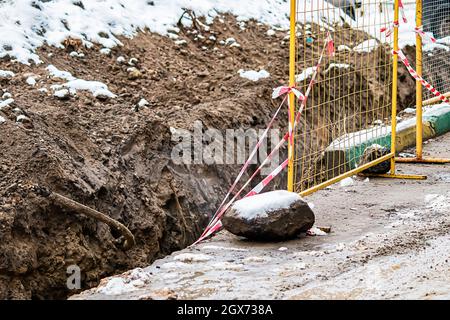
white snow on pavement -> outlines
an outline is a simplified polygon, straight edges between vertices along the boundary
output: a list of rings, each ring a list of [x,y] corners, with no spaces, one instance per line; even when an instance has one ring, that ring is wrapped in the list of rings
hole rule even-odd
[[[229,251],[246,252],[250,250],[246,249],[238,248],[219,246],[213,245],[206,245],[201,248],[203,250],[220,251],[224,250]]]
[[[351,177],[347,177],[349,178],[346,178],[342,180],[341,179],[340,186],[343,187],[348,187],[354,185],[354,181]]]
[[[320,229],[316,227],[312,227],[314,228],[309,229],[307,233],[309,234],[307,235],[314,236],[326,236],[327,234],[327,233]]]
[[[211,258],[210,256],[203,254],[196,254],[188,253],[185,253],[177,255],[174,258],[175,261],[186,262],[184,263],[199,262],[205,262],[210,260]]]

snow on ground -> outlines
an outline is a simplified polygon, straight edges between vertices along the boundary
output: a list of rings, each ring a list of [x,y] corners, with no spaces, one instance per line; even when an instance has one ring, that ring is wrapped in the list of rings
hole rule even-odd
[[[70,72],[58,70],[54,65],[49,65],[47,69],[50,75],[55,78],[58,78],[69,81],[63,84],[52,85],[51,88],[55,91],[54,94],[55,96],[60,98],[66,94],[65,89],[68,89],[73,95],[78,90],[86,90],[91,92],[94,97],[105,96],[103,97],[114,98],[117,96],[109,91],[107,85],[101,82],[97,81],[89,81],[81,79],[76,79]]]
[[[292,203],[301,199],[301,197],[296,193],[290,192],[283,190],[268,192],[250,197],[244,198],[238,201],[233,204],[232,208],[237,211],[241,217],[247,220],[251,220],[260,217],[267,217],[267,212],[272,210],[283,209],[289,208]]]
[[[378,46],[379,45],[377,40],[375,39],[369,39],[359,44],[353,48],[353,51],[360,53],[363,53],[370,52],[377,48]]]
[[[317,67],[310,67],[303,70],[301,74],[296,75],[296,82],[301,82],[310,77],[313,75],[316,68]]]
[[[36,84],[36,79],[33,77],[31,76],[26,79],[26,83],[31,86],[35,86]]]
[[[14,73],[10,71],[0,70],[0,79],[3,78],[9,79],[10,78],[14,77],[15,75]]]
[[[308,235],[313,236],[326,236],[327,234],[327,233],[320,229],[316,227],[314,227],[308,230]]]
[[[2,99],[6,100],[7,99],[11,98],[12,96],[9,92],[5,92],[2,96]]]
[[[183,8],[194,10],[197,16],[205,16],[207,25],[221,13],[229,12],[237,16],[241,23],[250,19],[255,19],[262,23],[270,25],[277,30],[287,30],[289,26],[289,2],[284,0],[252,0],[240,1],[218,0],[176,0],[134,1],[113,0],[91,1],[55,0],[51,1],[17,0],[10,0],[0,2],[0,57],[10,56],[22,63],[42,62],[35,52],[36,48],[45,44],[63,48],[62,41],[69,37],[81,39],[88,48],[94,43],[102,45],[102,53],[109,54],[109,48],[122,44],[117,36],[133,37],[138,31],[148,29],[159,34],[177,36],[171,31],[184,13]],[[303,22],[314,22],[329,30],[333,30],[332,25],[346,23],[354,27],[358,25],[371,35],[384,42],[384,35],[380,35],[380,28],[392,20],[391,3],[386,3],[382,9],[385,14],[373,14],[381,9],[373,3],[365,4],[358,10],[357,21],[353,21],[339,9],[326,2],[321,2],[310,0],[298,0],[298,11],[305,11],[309,13],[302,14]],[[410,44],[415,42],[414,23],[414,5],[405,5],[409,23],[400,25],[401,45]],[[182,22],[187,25],[193,22],[183,17]],[[204,25],[205,31],[210,27]],[[78,52],[72,55],[79,57]]]
[[[69,72],[65,71],[61,71],[54,66],[53,65],[49,65],[47,68],[47,69],[49,73],[52,77],[59,78],[69,81],[75,80],[76,78]]]
[[[10,98],[4,101],[0,101],[0,110],[5,107],[14,102],[14,99]]]
[[[240,76],[241,77],[255,82],[260,80],[261,79],[267,78],[270,77],[270,73],[267,71],[263,69],[259,71],[256,71],[252,70],[246,71],[242,69],[241,68],[238,72]]]
[[[354,181],[353,178],[349,177],[347,178],[346,178],[342,180],[341,179],[340,186],[343,187],[348,187],[354,185]]]
[[[197,262],[205,262],[210,260],[211,259],[208,255],[202,254],[183,253],[175,256],[173,260],[178,261],[186,263]]]
[[[325,71],[324,73],[326,73],[330,72],[333,68],[342,69],[346,69],[350,68],[350,66],[349,64],[339,63],[330,63],[328,67]]]

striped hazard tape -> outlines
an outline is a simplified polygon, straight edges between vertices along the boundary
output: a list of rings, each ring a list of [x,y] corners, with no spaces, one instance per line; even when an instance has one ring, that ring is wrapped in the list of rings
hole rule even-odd
[[[220,211],[226,202],[229,198],[247,169],[255,155],[267,136],[268,132],[272,126],[287,98],[286,96],[279,106],[262,135],[253,149],[248,158],[241,169],[232,185],[228,191],[225,197],[222,202],[213,216],[213,218],[210,222],[207,227],[208,228],[210,227],[212,222],[216,216]]]
[[[428,40],[432,42],[432,43],[436,43],[437,42],[436,38],[435,38],[428,33],[425,33],[423,30],[423,26],[419,26],[421,27],[415,27],[415,32],[421,36],[423,40]]]
[[[407,58],[404,53],[400,50],[396,51],[392,51],[393,54],[398,56],[406,67],[408,71],[415,80],[420,81],[423,86],[441,100],[446,103],[450,103],[450,102],[447,97],[446,97],[432,86],[432,85],[422,78],[411,66],[408,59]]]
[[[406,17],[405,10],[402,0],[397,1],[399,2],[399,6],[400,12],[402,16],[402,19],[404,23],[407,23],[408,21]]]
[[[197,244],[212,235],[222,227],[221,218],[239,196],[248,186],[267,163],[272,159],[274,154],[278,151],[285,142],[293,138],[293,132],[299,122],[308,97],[311,91],[321,65],[324,56],[325,48],[329,56],[334,56],[335,52],[334,43],[330,33],[328,33],[323,51],[315,68],[305,95],[302,94],[297,88],[293,87],[280,86],[273,90],[272,98],[277,98],[283,95],[286,95],[274,116],[269,123],[268,127],[265,132],[266,135],[274,120],[287,99],[287,94],[292,92],[296,96],[298,100],[302,102],[295,118],[294,124],[289,126],[289,130],[275,148],[271,152],[247,181],[232,198],[230,201],[226,202],[234,190],[247,168],[251,160],[254,156],[259,148],[265,136],[259,141],[238,175],[235,181],[205,230],[197,241],[193,245]],[[276,168],[262,181],[248,193],[244,197],[249,197],[261,193],[268,184],[286,168],[289,162],[288,158]],[[289,105],[289,108],[294,107]]]
[[[382,27],[380,30],[380,32],[385,33],[386,38],[387,37],[389,37],[394,33],[394,29],[399,27],[399,21],[394,21],[392,25],[388,27]]]

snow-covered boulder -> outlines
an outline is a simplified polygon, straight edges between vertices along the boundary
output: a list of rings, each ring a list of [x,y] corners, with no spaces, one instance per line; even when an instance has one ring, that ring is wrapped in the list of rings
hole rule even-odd
[[[305,232],[313,226],[315,221],[315,217],[313,212],[307,202],[302,199],[298,194],[286,191],[275,191],[249,197],[237,201],[223,217],[222,222],[225,229],[234,234],[239,236],[243,236],[249,239],[266,241],[291,239],[297,236],[301,232]]]

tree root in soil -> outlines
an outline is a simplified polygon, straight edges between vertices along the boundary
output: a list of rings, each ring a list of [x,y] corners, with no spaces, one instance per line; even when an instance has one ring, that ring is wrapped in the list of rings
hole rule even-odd
[[[54,204],[66,209],[95,219],[106,224],[111,227],[116,229],[122,234],[125,239],[123,246],[123,250],[128,250],[132,248],[135,244],[135,240],[134,236],[131,232],[126,226],[110,217],[98,211],[88,207],[80,203],[66,197],[58,193],[51,191],[44,187],[40,186],[33,186],[33,191],[37,194],[48,199],[54,203]]]

